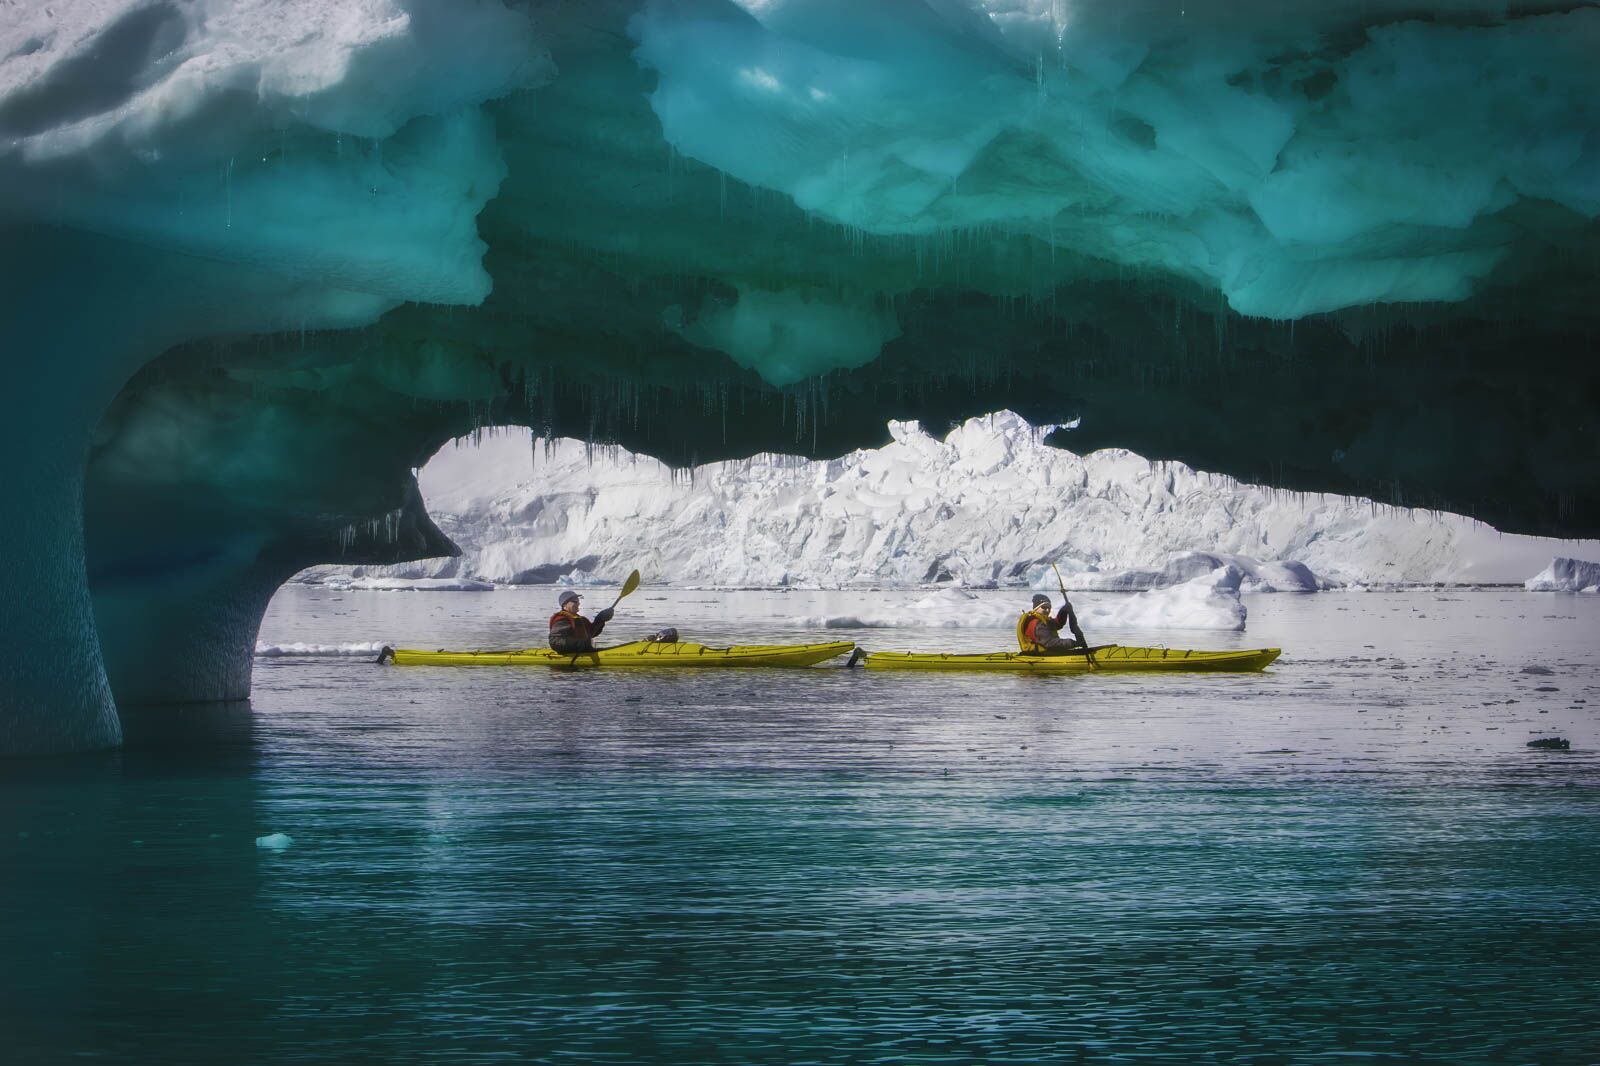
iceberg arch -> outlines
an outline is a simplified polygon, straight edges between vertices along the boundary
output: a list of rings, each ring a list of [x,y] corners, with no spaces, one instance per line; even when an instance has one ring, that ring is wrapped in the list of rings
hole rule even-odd
[[[1080,447],[1115,445],[1260,482],[1452,509],[1525,531],[1582,536],[1600,529],[1595,292],[1600,273],[1600,11],[1592,4],[1319,0],[1291,9],[1263,2],[693,0],[514,6],[495,1],[387,0],[360,5],[59,0],[0,26],[0,351],[8,387],[0,432],[0,486],[16,508],[0,539],[16,564],[0,585],[0,752],[114,745],[116,700],[242,695],[254,616],[290,564],[448,550],[411,498],[411,471],[435,445],[476,425],[520,423],[687,462],[781,450],[823,456],[878,442],[890,417],[941,427],[1001,407],[1045,423],[1081,416]],[[160,631],[186,652],[163,659],[146,638]]]

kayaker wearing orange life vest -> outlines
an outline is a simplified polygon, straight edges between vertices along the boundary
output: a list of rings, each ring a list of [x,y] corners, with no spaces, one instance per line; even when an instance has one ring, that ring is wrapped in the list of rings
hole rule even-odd
[[[1053,619],[1050,614],[1050,599],[1042,594],[1035,594],[1032,599],[1032,608],[1020,616],[1017,625],[1017,640],[1023,654],[1052,655],[1066,654],[1081,647],[1077,640],[1061,637],[1058,632],[1068,619],[1069,607],[1065,601]]]
[[[599,635],[613,615],[613,609],[608,607],[597,612],[592,622],[579,613],[580,595],[568,589],[561,594],[558,601],[560,610],[550,618],[549,644],[553,650],[566,654],[576,654],[594,651],[593,638]]]

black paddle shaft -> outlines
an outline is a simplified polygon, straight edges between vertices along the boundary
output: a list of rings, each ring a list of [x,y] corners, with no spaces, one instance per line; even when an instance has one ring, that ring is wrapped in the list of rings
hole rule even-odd
[[[1058,568],[1051,564],[1058,578],[1058,582],[1066,611],[1069,628],[1091,666],[1095,665],[1092,653],[1080,626]]]

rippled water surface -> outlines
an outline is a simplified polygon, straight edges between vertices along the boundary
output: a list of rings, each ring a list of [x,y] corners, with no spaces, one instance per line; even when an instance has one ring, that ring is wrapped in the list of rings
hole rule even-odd
[[[131,711],[125,752],[0,766],[0,1061],[231,1062],[1039,1062],[1367,1057],[1441,1061],[1600,1062],[1600,597],[1448,591],[1253,597],[1247,634],[1092,632],[1092,639],[1209,647],[1283,646],[1284,658],[1266,675],[1022,678],[877,674],[843,669],[645,674],[378,667],[351,657],[260,659],[253,705]],[[483,647],[538,643],[551,592],[344,593],[292,587],[273,604],[263,641]],[[915,594],[669,593],[644,589],[622,605],[617,640],[669,623],[707,642],[821,639],[796,619],[911,602]],[[972,650],[1003,645],[1003,631],[906,628],[825,633],[880,648]],[[1561,735],[1572,751],[1529,750],[1527,740]],[[256,847],[257,836],[290,834],[285,850]]]

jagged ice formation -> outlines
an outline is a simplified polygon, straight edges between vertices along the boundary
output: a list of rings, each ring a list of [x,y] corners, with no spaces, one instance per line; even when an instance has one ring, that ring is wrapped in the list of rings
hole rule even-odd
[[[938,427],[1007,406],[1040,423],[1083,417],[1075,448],[1117,445],[1266,483],[1452,509],[1530,533],[1585,534],[1598,529],[1594,291],[1600,267],[1600,12],[1591,4],[1319,2],[1307,5],[1007,0],[625,0],[530,5],[406,0],[355,3],[66,0],[11,9],[0,31],[0,313],[8,399],[0,426],[0,478],[15,511],[0,537],[14,563],[0,587],[0,751],[38,751],[115,743],[114,700],[245,696],[248,649],[264,598],[287,571],[318,561],[395,561],[445,549],[416,502],[411,471],[442,441],[477,424],[521,423],[686,462],[780,450],[823,456],[883,441],[888,417]]]
[[[598,448],[575,440],[531,440],[526,429],[478,432],[442,448],[417,477],[427,508],[462,554],[386,565],[321,566],[302,573],[296,580],[381,587],[389,582],[612,583],[637,566],[651,582],[732,587],[997,586],[1053,591],[1059,570],[1072,590],[1140,590],[1170,586],[1231,564],[1244,572],[1243,591],[1314,591],[1322,588],[1447,582],[1504,584],[1520,581],[1556,556],[1600,557],[1600,541],[1566,541],[1501,533],[1458,516],[1382,506],[1366,499],[1273,490],[1114,449],[1075,455],[1071,427],[1034,427],[1009,411],[968,420],[939,439],[913,423],[891,423],[891,443],[824,461],[770,454],[677,470],[614,446]]]

